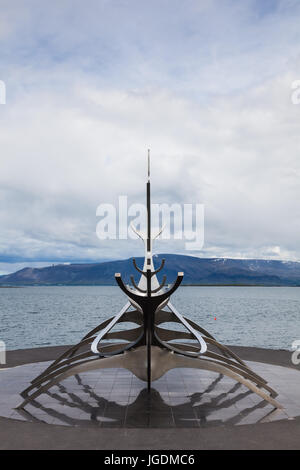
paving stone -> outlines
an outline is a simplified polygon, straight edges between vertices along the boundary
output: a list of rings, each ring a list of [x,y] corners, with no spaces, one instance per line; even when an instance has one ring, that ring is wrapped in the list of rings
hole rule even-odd
[[[226,424],[238,425],[283,420],[300,415],[300,375],[298,370],[273,365],[249,362],[249,367],[269,380],[270,384],[279,394],[277,398],[286,410],[273,413],[274,408],[244,386],[226,377],[208,372],[188,369],[174,369],[153,383],[150,396],[145,387],[145,383],[124,369],[105,370],[100,372],[94,371],[71,377],[54,387],[35,401],[26,406],[27,412],[19,412],[14,409],[21,401],[19,393],[33,377],[44,370],[46,363],[29,364],[1,370],[0,377],[0,415],[22,421],[42,422],[67,426],[115,427],[126,428],[140,427],[167,428],[222,426]]]

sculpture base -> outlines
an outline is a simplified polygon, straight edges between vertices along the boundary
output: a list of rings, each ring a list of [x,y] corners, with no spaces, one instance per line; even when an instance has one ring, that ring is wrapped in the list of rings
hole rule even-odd
[[[151,380],[154,381],[160,378],[168,371],[175,368],[190,368],[201,369],[215,372],[229,377],[244,385],[250,390],[258,395],[276,408],[281,409],[282,405],[251,381],[234,372],[225,365],[207,359],[187,357],[156,346],[152,346],[151,351]],[[26,396],[25,400],[16,408],[23,408],[27,403],[46,391],[53,386],[61,382],[71,376],[93,370],[112,368],[124,368],[130,371],[140,379],[146,382],[148,377],[147,370],[147,350],[146,346],[142,346],[112,357],[93,359],[84,363],[76,364],[56,376],[45,384],[40,387],[30,396]]]

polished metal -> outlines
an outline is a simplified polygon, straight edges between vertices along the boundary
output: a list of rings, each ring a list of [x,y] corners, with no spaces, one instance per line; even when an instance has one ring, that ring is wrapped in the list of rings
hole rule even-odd
[[[160,231],[153,237],[151,233],[150,174],[150,158],[148,152],[148,177],[146,185],[147,195],[147,233],[142,235],[135,227],[131,227],[145,243],[145,256],[143,268],[138,267],[135,258],[133,264],[140,277],[138,284],[131,275],[132,288],[124,284],[120,273],[115,274],[116,282],[129,299],[117,315],[103,322],[84,336],[80,342],[67,350],[41,374],[35,378],[21,394],[24,400],[17,408],[22,408],[54,385],[70,376],[83,372],[98,369],[123,367],[147,383],[150,392],[151,383],[173,368],[192,368],[203,369],[227,376],[243,385],[276,408],[283,408],[274,398],[278,394],[268,385],[265,380],[253,371],[235,354],[227,347],[218,342],[213,336],[201,327],[179,313],[170,301],[171,296],[181,284],[184,274],[179,272],[173,285],[166,288],[166,276],[160,284],[156,275],[164,268],[165,259],[156,270],[153,263],[152,248],[153,241],[162,232]],[[129,322],[138,326],[125,330],[115,329],[121,322]],[[172,323],[182,326],[183,330],[164,328],[163,323]]]

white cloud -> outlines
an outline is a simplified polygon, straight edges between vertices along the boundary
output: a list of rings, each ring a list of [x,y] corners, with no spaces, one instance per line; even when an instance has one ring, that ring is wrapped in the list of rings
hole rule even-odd
[[[150,145],[152,152],[153,202],[205,203],[205,248],[199,256],[265,257],[299,259],[298,236],[300,225],[299,190],[299,107],[291,103],[291,83],[300,77],[299,54],[299,4],[275,1],[278,7],[264,10],[253,2],[201,2],[159,2],[150,7],[146,2],[90,2],[90,8],[84,8],[81,3],[60,2],[44,3],[29,1],[26,8],[13,1],[2,2],[6,28],[0,32],[10,54],[2,58],[7,91],[7,105],[0,107],[0,185],[0,253],[3,259],[91,259],[124,257],[143,251],[137,242],[99,241],[96,237],[96,209],[100,202],[116,203],[119,194],[128,194],[130,202],[143,202],[146,150]],[[159,241],[156,250],[182,252],[184,244]]]

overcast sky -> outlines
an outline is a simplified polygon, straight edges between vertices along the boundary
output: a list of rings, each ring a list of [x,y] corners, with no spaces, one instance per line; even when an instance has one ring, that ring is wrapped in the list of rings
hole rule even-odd
[[[182,241],[157,241],[155,252],[174,252],[206,257],[262,258],[300,260],[300,106],[292,103],[292,83],[300,78],[300,2],[296,0],[89,0],[17,1],[0,0],[0,79],[6,83],[6,105],[0,104],[0,273],[11,272],[22,266],[75,261],[95,261],[143,254],[141,241],[99,240],[96,235],[96,209],[100,203],[116,203],[119,195],[128,195],[129,203],[143,202],[147,147],[151,148],[153,202],[202,203],[205,208],[205,242],[202,250],[194,253],[185,250]]]

